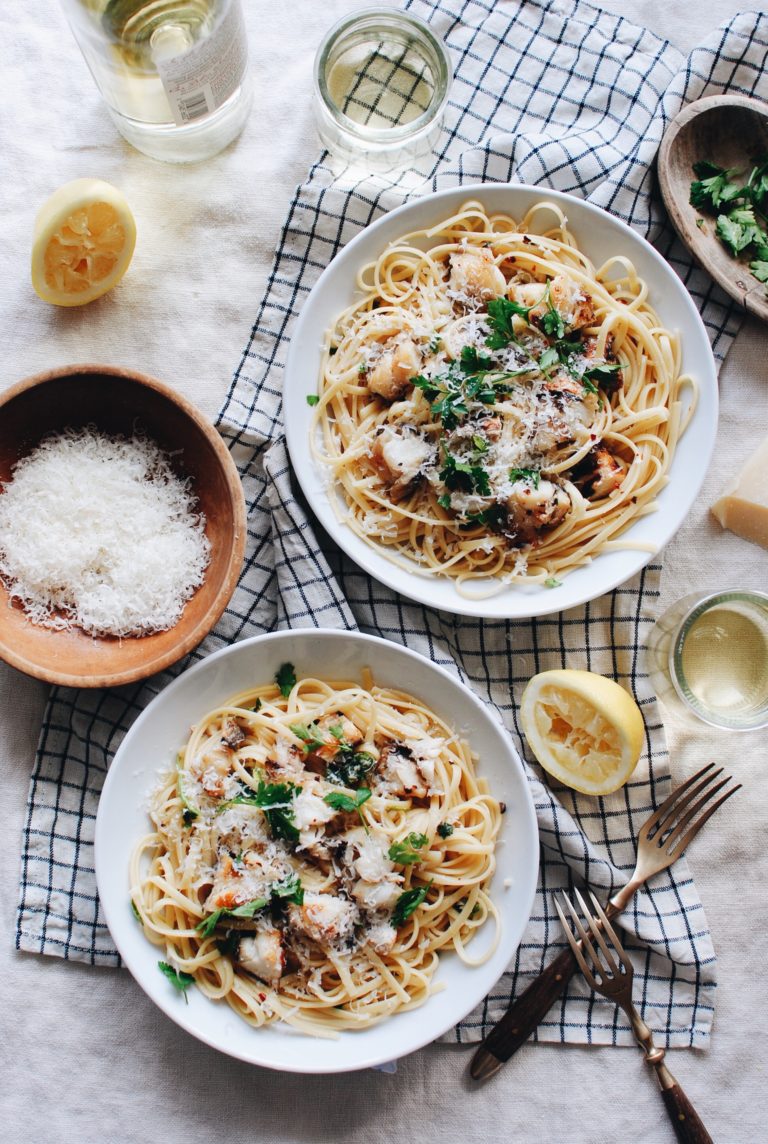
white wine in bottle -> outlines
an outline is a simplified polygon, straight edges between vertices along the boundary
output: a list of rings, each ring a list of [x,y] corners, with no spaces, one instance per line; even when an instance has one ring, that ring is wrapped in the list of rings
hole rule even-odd
[[[247,42],[240,0],[61,0],[76,39],[118,130],[133,146],[153,158],[171,162],[192,162],[211,157],[227,145],[242,131],[250,106],[251,91],[247,71]]]

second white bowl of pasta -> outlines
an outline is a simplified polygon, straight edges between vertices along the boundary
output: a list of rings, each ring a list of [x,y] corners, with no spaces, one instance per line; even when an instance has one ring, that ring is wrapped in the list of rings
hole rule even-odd
[[[265,1066],[303,1072],[342,1072],[392,1060],[442,1035],[480,1002],[509,964],[530,912],[538,866],[537,828],[527,782],[507,731],[473,694],[444,670],[397,644],[358,634],[313,630],[257,637],[216,653],[174,681],[141,715],[118,750],[101,797],[96,830],[96,866],[100,898],[115,942],[128,967],[152,999],[182,1027],[223,1052]]]
[[[486,184],[441,191],[392,211],[352,240],[317,281],[299,317],[287,360],[284,400],[288,448],[300,483],[319,520],[350,557],[381,582],[422,603],[461,614],[491,617],[523,617],[558,611],[595,598],[636,573],[674,535],[698,492],[713,449],[717,418],[717,378],[704,326],[682,282],[654,249],[620,220],[577,198],[542,188]]]

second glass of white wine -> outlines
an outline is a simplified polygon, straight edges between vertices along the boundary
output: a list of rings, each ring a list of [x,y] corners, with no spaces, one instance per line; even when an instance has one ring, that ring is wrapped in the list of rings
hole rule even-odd
[[[240,0],[61,0],[79,46],[117,128],[129,143],[153,158],[169,162],[192,162],[208,158],[223,149],[242,131],[250,108],[251,91],[247,70],[247,42]]]

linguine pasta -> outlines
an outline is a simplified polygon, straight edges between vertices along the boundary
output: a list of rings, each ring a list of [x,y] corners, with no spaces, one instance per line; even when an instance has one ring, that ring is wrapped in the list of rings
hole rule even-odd
[[[419,1006],[429,997],[440,951],[452,950],[469,966],[490,958],[498,940],[499,918],[488,892],[502,808],[476,776],[472,750],[420,701],[400,692],[365,684],[294,678],[292,665],[283,665],[274,684],[253,688],[204,716],[194,728],[173,772],[165,775],[150,804],[154,829],[136,846],[131,865],[131,898],[147,937],[164,951],[164,971],[196,985],[210,999],[223,999],[254,1027],[279,1020],[317,1036],[364,1028],[398,1011]],[[484,941],[482,955],[474,959],[465,947],[486,921],[495,929],[494,941]]]
[[[678,440],[692,411],[693,399],[684,414],[683,390],[696,391],[692,379],[681,372],[681,348],[677,336],[663,327],[649,303],[647,286],[629,260],[618,254],[597,268],[578,247],[557,204],[542,200],[519,222],[504,214],[488,215],[479,202],[469,202],[433,228],[406,235],[360,271],[362,297],[341,314],[326,338],[311,444],[316,457],[328,470],[340,519],[382,554],[419,574],[450,577],[464,595],[483,596],[517,583],[556,586],[560,578],[610,549],[634,546],[623,534],[632,522],[655,509]]]

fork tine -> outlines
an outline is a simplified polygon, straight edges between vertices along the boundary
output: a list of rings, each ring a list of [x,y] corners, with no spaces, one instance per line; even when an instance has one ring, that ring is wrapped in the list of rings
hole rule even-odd
[[[583,947],[589,954],[591,959],[594,961],[594,951],[589,936],[584,928],[576,910],[567,894],[563,890],[562,895],[563,901],[567,908],[579,934],[580,939]]]
[[[712,781],[722,773],[722,769],[715,772],[715,763],[709,763],[676,788],[641,827],[640,836],[648,837],[654,828],[658,828],[657,833],[661,832],[669,821],[694,798]],[[698,784],[693,790],[694,784]]]
[[[590,889],[590,895],[598,916],[602,923],[605,930],[613,943],[615,951],[620,960],[625,972],[631,977],[633,972],[632,965],[616,932],[594,893]]]
[[[691,827],[688,832],[679,843],[675,849],[676,856],[681,855],[701,828],[725,801],[743,787],[741,783],[730,789],[717,800]]]
[[[600,948],[606,961],[610,973],[615,977],[619,972],[619,968],[615,961],[599,927],[595,920],[579,890],[576,887],[574,891],[582,911],[589,925],[590,929]]]
[[[716,796],[731,780],[731,775],[726,775],[724,779],[708,790],[688,808],[686,812],[672,830],[660,844],[668,852],[672,851],[688,825],[702,808]]]
[[[596,988],[596,980],[583,955],[582,948],[573,933],[571,927],[568,923],[558,901],[555,895],[553,900],[568,941],[572,951],[583,974],[587,982],[591,988]],[[566,895],[563,893],[563,899],[572,912],[572,907]]]

